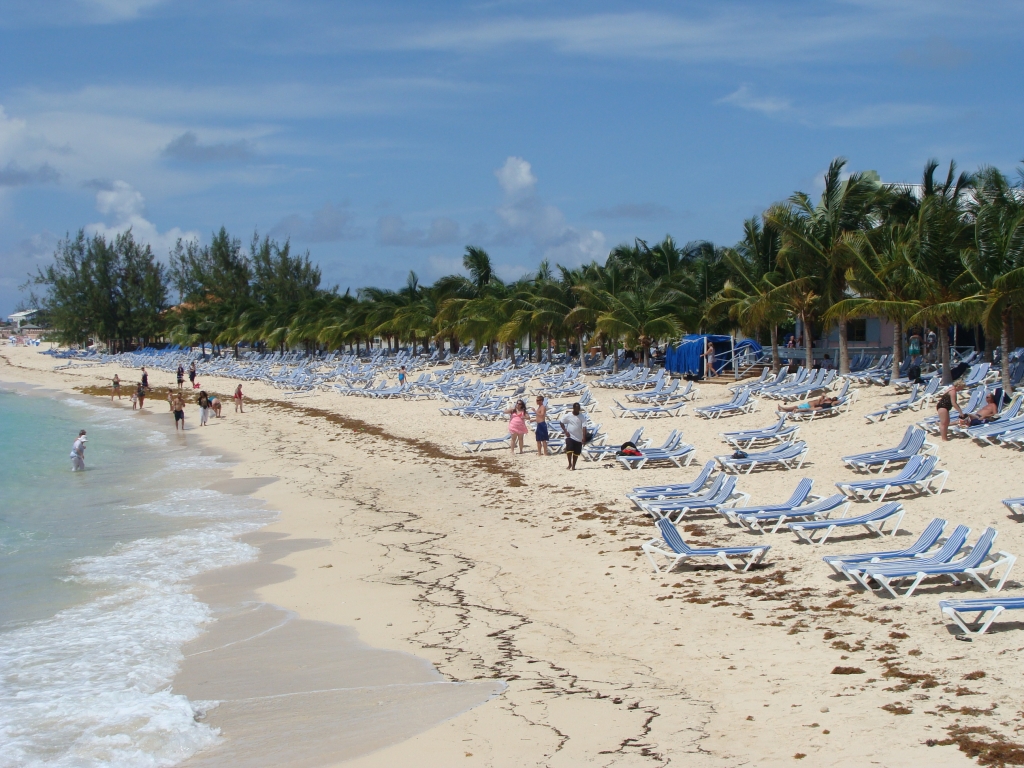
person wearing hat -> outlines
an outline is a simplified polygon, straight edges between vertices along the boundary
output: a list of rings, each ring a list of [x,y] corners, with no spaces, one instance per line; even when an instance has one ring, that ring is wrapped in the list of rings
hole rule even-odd
[[[84,455],[87,439],[86,434],[86,430],[82,429],[71,450],[70,456],[72,464],[72,471],[85,471]]]

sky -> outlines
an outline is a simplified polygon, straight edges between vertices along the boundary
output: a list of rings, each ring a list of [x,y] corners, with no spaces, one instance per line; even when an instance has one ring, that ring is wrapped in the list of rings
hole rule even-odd
[[[534,270],[542,259],[568,266],[605,258],[612,247],[635,239],[736,243],[744,220],[800,189],[814,195],[832,158],[846,157],[849,170],[877,170],[884,181],[916,181],[929,157],[970,170],[991,164],[1013,174],[1024,157],[1024,47],[1024,3],[951,0],[720,0],[716,2],[540,2],[524,0],[353,3],[340,0],[0,0],[0,314],[14,311],[27,275],[50,260],[59,240],[78,231],[109,236],[129,228],[163,259],[179,238],[207,240],[222,226],[247,244],[254,232],[290,242],[322,266],[325,285],[399,287],[412,269],[425,284],[459,269],[466,245],[487,249],[501,277],[512,280]]]

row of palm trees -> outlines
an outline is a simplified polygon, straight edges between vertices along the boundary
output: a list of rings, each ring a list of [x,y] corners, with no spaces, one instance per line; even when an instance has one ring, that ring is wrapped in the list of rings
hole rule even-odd
[[[799,192],[744,223],[742,240],[730,249],[699,240],[680,247],[670,236],[652,247],[642,240],[612,249],[604,264],[593,262],[573,269],[543,261],[535,273],[510,282],[499,279],[485,250],[466,247],[463,274],[444,276],[431,285],[422,285],[412,271],[401,289],[365,288],[352,292],[325,291],[307,281],[305,289],[238,301],[198,284],[177,312],[174,340],[232,345],[245,341],[269,345],[329,349],[370,345],[375,338],[392,346],[447,342],[454,351],[471,340],[498,355],[522,347],[537,358],[556,344],[580,350],[600,346],[606,353],[625,347],[639,351],[646,361],[651,344],[676,340],[683,332],[741,332],[770,341],[774,367],[780,364],[779,335],[800,323],[808,360],[813,359],[813,334],[838,327],[840,371],[849,370],[848,320],[869,316],[886,317],[893,325],[894,367],[903,357],[903,336],[910,326],[949,327],[955,323],[983,325],[987,338],[999,338],[1004,361],[1012,344],[1013,322],[1024,304],[1024,200],[1022,184],[987,166],[974,174],[958,173],[952,162],[943,178],[935,161],[927,163],[920,185],[883,184],[874,172],[844,174],[845,161],[839,158],[830,165],[818,200]],[[947,333],[939,333],[939,355],[948,373],[950,349]],[[253,241],[266,251],[277,244]]]

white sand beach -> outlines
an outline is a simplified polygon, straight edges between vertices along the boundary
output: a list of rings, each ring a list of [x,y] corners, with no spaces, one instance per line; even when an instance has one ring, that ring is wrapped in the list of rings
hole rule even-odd
[[[248,674],[297,686],[298,674],[282,667],[290,655],[316,664],[315,648],[336,643],[360,653],[399,652],[379,664],[394,671],[414,657],[433,664],[444,683],[472,683],[458,690],[465,699],[408,699],[382,731],[369,712],[383,703],[350,699],[337,704],[339,719],[366,710],[365,739],[318,738],[335,714],[310,692],[339,671],[308,669],[289,706],[258,711],[227,700],[206,715],[230,744],[243,745],[272,733],[271,746],[233,753],[235,765],[470,766],[792,765],[967,766],[985,749],[991,764],[1022,764],[1024,622],[1010,613],[974,643],[959,642],[938,608],[938,599],[981,596],[980,589],[929,580],[910,599],[896,600],[850,588],[820,560],[825,554],[899,548],[912,542],[934,516],[972,527],[971,541],[988,525],[998,529],[997,549],[1024,555],[1024,531],[999,500],[1024,493],[1024,456],[1014,450],[960,439],[938,445],[937,452],[950,475],[942,495],[908,498],[900,535],[882,541],[862,532],[837,534],[822,547],[799,543],[791,533],[757,534],[729,525],[720,515],[698,515],[684,521],[687,540],[697,545],[770,543],[765,566],[746,573],[684,566],[670,574],[654,574],[638,546],[658,533],[651,520],[624,497],[634,486],[688,480],[713,456],[730,452],[718,433],[773,422],[775,404],[763,400],[756,412],[715,422],[695,418],[689,405],[681,417],[642,423],[657,444],[675,427],[696,447],[696,460],[686,469],[651,467],[631,472],[614,462],[584,462],[568,473],[564,456],[539,457],[529,435],[526,454],[511,456],[508,450],[469,455],[460,441],[504,434],[505,424],[441,416],[436,401],[372,400],[321,393],[292,398],[267,385],[245,383],[246,413],[236,415],[229,399],[236,382],[200,374],[204,389],[221,394],[225,416],[200,429],[196,406],[189,404],[185,439],[233,460],[234,492],[250,492],[280,512],[280,518],[253,538],[266,557],[235,580],[213,577],[197,587],[206,600],[223,599],[224,584],[316,625],[317,647],[274,646]],[[850,413],[801,426],[810,451],[802,470],[756,472],[737,481],[753,502],[784,500],[801,477],[813,478],[815,493],[831,494],[835,482],[855,477],[839,456],[898,444],[908,424],[932,413],[932,406],[868,425],[862,415],[896,398],[890,388],[865,387]],[[96,396],[117,372],[126,383],[138,376],[125,368],[101,365],[53,371],[56,361],[34,349],[10,348],[0,351],[0,380]],[[610,417],[611,392],[594,391],[610,444],[625,441],[639,423]],[[186,658],[175,689],[201,699],[199,663]],[[174,425],[166,402],[154,397],[137,417]],[[727,381],[701,384],[700,405],[728,400]],[[1006,595],[1024,595],[1018,570],[1005,585]],[[152,370],[152,386],[170,386],[173,375]],[[411,666],[408,679],[431,682]],[[200,753],[193,764],[216,764]],[[860,501],[857,513],[878,506]],[[113,407],[132,408],[127,397]]]

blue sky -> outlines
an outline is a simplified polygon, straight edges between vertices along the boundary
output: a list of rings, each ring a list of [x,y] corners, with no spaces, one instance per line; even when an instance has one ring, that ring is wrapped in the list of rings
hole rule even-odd
[[[604,257],[612,246],[635,238],[736,242],[743,220],[799,189],[814,193],[831,158],[845,156],[851,170],[875,169],[887,181],[914,181],[930,156],[971,169],[990,163],[1011,172],[1024,156],[1023,4],[1012,2],[853,0],[649,3],[501,1],[464,3],[134,0],[0,0],[0,312],[7,314],[21,297],[17,288],[68,231],[115,232],[130,226],[163,257],[177,237],[207,237],[222,225],[246,242],[254,229],[291,242],[321,264],[327,284],[398,287],[412,268],[424,282],[458,269],[467,243],[485,247],[506,279],[534,269],[541,258],[569,265]]]

